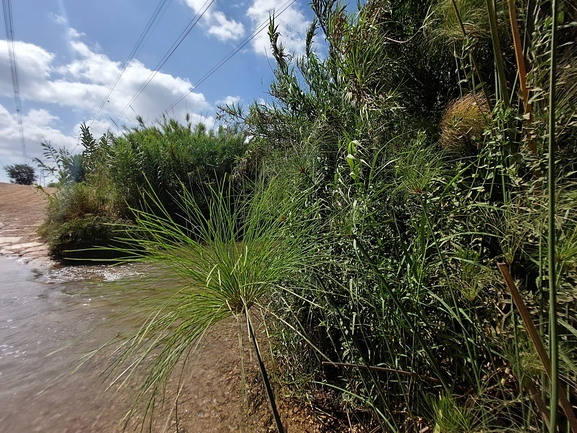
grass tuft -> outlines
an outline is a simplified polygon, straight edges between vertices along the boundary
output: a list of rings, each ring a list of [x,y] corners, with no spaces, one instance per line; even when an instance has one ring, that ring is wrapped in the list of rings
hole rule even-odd
[[[134,210],[137,224],[136,235],[122,241],[132,245],[128,248],[119,250],[134,261],[145,261],[167,269],[173,284],[169,287],[160,287],[155,295],[147,297],[138,308],[147,311],[147,318],[137,332],[121,339],[119,356],[108,372],[113,383],[123,383],[131,378],[141,369],[145,377],[138,392],[136,404],[147,402],[145,413],[154,411],[154,403],[179,361],[188,358],[191,351],[195,350],[204,334],[217,323],[227,318],[245,316],[249,335],[254,336],[251,323],[251,307],[261,299],[283,290],[283,282],[292,279],[312,265],[311,258],[316,252],[307,237],[316,230],[317,221],[313,206],[306,206],[307,190],[287,200],[282,199],[286,187],[281,180],[275,179],[266,187],[256,183],[250,195],[239,198],[228,182],[223,182],[209,188],[205,200],[209,213],[205,213],[192,195],[185,189],[179,200],[183,224],[175,222],[153,193],[147,193],[144,198],[149,210]],[[266,370],[261,362],[261,372],[268,388]],[[277,409],[272,400],[273,414]],[[253,337],[256,351],[259,346]]]

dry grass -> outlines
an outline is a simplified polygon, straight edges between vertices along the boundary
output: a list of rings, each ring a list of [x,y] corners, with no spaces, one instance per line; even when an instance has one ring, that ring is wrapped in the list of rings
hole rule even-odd
[[[487,102],[482,94],[474,94],[470,93],[462,97],[451,102],[446,109],[440,124],[440,140],[443,147],[447,152],[460,156],[467,156],[475,154],[481,148],[483,141],[483,134],[487,120],[490,118],[490,114]]]

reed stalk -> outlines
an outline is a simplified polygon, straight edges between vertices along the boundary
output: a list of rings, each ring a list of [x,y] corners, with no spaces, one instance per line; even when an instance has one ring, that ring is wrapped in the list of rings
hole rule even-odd
[[[527,74],[523,47],[517,19],[515,0],[508,0],[509,10],[509,14],[511,29],[515,51],[518,74],[522,97],[525,116],[528,125],[530,125],[532,121],[533,111],[531,102],[529,100],[529,92],[527,84]],[[528,146],[533,156],[537,156],[537,147],[529,131],[527,135],[528,141]]]
[[[510,105],[509,100],[509,95],[505,71],[503,55],[499,39],[498,28],[494,0],[487,0],[487,7],[488,9],[491,37],[493,48],[495,64],[497,72],[497,77],[499,93],[499,98],[507,109]]]
[[[557,432],[557,403],[559,395],[558,382],[559,373],[558,336],[557,314],[556,310],[557,296],[556,257],[556,211],[555,207],[556,193],[556,181],[555,158],[556,149],[555,134],[555,121],[556,101],[555,97],[556,83],[556,49],[558,1],[552,0],[552,18],[550,62],[549,104],[548,133],[549,131],[548,152],[548,239],[549,291],[549,335],[551,366],[550,397],[550,403],[551,413],[549,429],[550,433]]]
[[[553,423],[553,413],[557,411],[557,401],[560,399],[561,406],[570,424],[573,433],[577,433],[577,419],[570,403],[559,382],[558,374],[554,376],[552,359],[550,359],[544,346],[540,338],[536,327],[516,285],[505,263],[498,263],[498,267],[512,296],[513,300],[519,311],[525,328],[531,339],[547,375],[551,382],[556,381],[555,388],[562,390],[558,395],[558,400],[554,400],[550,399],[550,412],[547,420],[547,413],[542,411],[545,421],[548,421],[550,430]],[[540,401],[536,400],[539,406]]]

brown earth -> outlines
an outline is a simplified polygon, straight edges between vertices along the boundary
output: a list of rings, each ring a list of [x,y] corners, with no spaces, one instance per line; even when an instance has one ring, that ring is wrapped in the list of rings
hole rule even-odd
[[[187,370],[183,385],[171,384],[166,395],[169,402],[178,401],[178,412],[174,411],[174,405],[168,405],[158,415],[164,419],[166,430],[181,433],[214,433],[234,431],[245,432],[276,432],[251,344],[245,337],[244,348],[245,385],[242,384],[239,357],[239,343],[236,323],[230,321],[218,325],[205,339]],[[0,183],[0,255],[17,256],[21,262],[40,268],[54,265],[46,256],[47,249],[36,233],[45,216],[47,195],[55,191],[51,188],[45,188],[44,192],[32,186],[28,186]],[[332,431],[323,420],[326,416],[320,416],[308,407],[303,407],[292,401],[281,397],[277,401],[286,433],[305,433]],[[262,352],[268,352],[266,342],[261,341]],[[248,399],[242,398],[243,390]],[[153,426],[153,431],[159,431]]]
[[[46,188],[42,190],[33,186],[0,183],[0,255],[9,256],[18,256],[22,262],[27,263],[34,261],[35,267],[40,268],[52,265],[46,256],[47,248],[36,232],[45,217],[48,194],[54,193],[55,188]]]

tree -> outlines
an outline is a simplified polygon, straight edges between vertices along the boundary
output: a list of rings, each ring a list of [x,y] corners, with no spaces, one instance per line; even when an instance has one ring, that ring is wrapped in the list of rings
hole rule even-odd
[[[9,178],[11,183],[19,184],[24,185],[32,185],[36,181],[37,177],[35,173],[35,169],[31,166],[27,164],[15,164],[6,166],[4,168]]]

